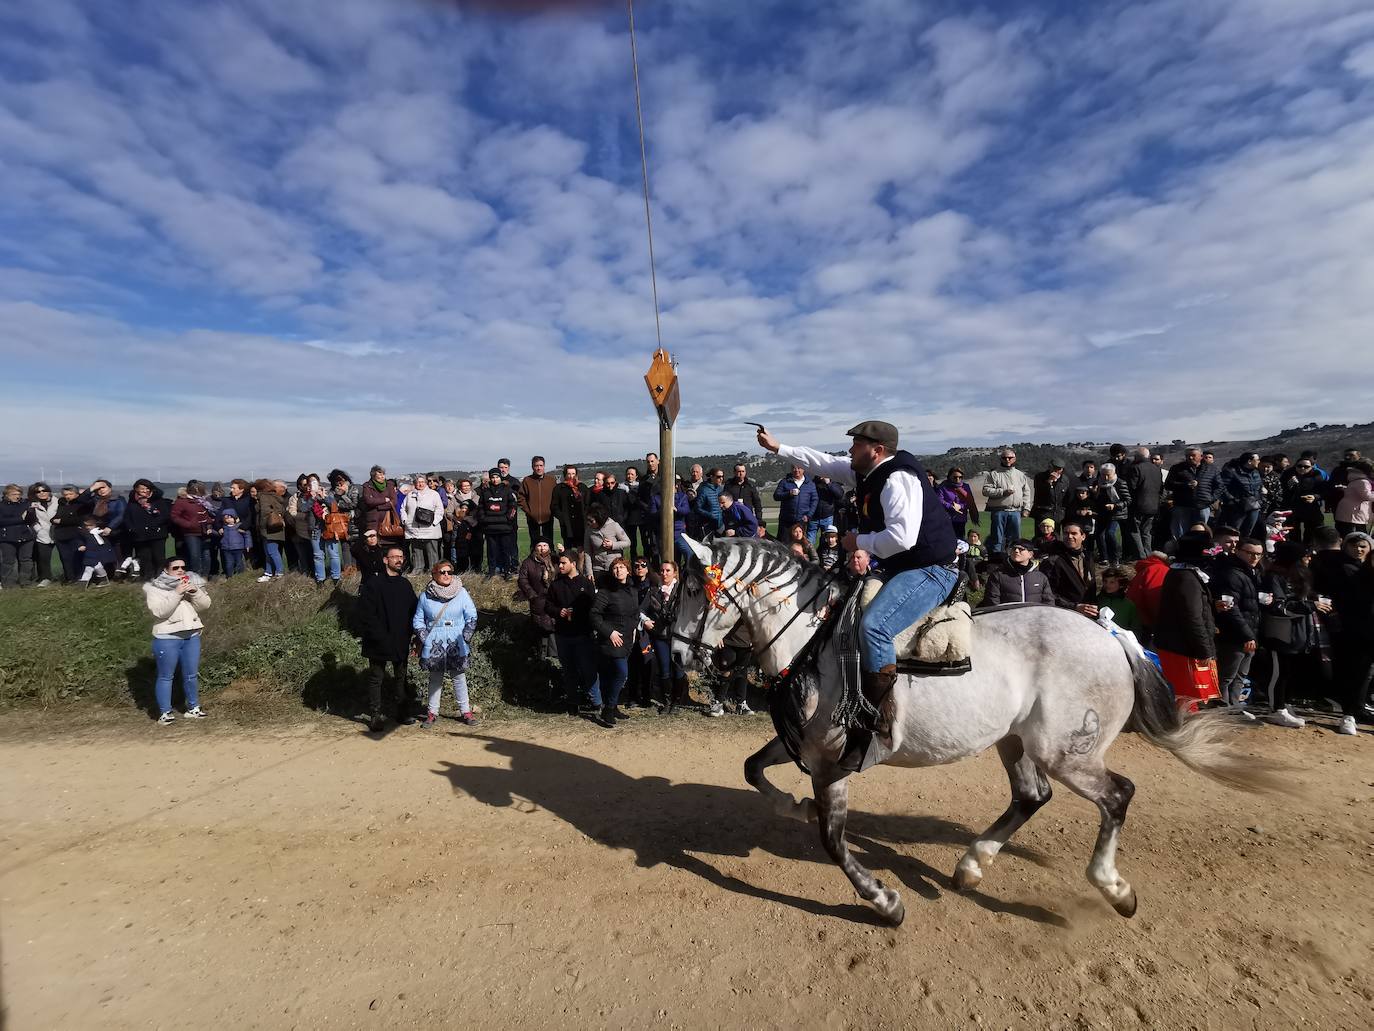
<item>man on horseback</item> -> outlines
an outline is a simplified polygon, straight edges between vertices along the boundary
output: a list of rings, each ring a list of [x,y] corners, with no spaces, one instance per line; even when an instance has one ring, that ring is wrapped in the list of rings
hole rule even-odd
[[[812,476],[822,475],[854,486],[859,525],[842,540],[846,552],[862,549],[879,559],[884,585],[874,600],[865,608],[860,625],[862,689],[866,699],[880,714],[869,729],[885,736],[891,732],[881,705],[897,678],[895,637],[943,603],[957,585],[956,538],[948,514],[935,493],[920,462],[909,452],[898,449],[898,431],[891,423],[867,420],[846,431],[852,439],[848,460],[804,447],[783,445],[762,427],[756,435],[760,446],[800,465]]]

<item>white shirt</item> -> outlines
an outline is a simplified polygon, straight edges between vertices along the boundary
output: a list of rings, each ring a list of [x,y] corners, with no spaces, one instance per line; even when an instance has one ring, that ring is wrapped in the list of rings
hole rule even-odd
[[[892,557],[915,546],[919,537],[923,508],[922,486],[917,476],[899,469],[887,478],[880,495],[886,526],[881,532],[857,534],[857,547],[881,559]],[[777,454],[800,465],[813,476],[824,475],[845,484],[857,487],[857,480],[848,457],[828,455],[810,448],[782,445]],[[875,466],[875,470],[893,458],[889,457]]]

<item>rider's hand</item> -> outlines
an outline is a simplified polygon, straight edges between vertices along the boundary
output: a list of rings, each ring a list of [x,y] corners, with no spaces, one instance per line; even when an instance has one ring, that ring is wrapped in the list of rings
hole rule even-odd
[[[773,453],[777,453],[780,447],[780,442],[763,428],[759,428],[756,435],[759,446]]]
[[[1091,618],[1096,619],[1099,613],[1098,606],[1090,604],[1081,604],[1076,607],[1077,611]]]

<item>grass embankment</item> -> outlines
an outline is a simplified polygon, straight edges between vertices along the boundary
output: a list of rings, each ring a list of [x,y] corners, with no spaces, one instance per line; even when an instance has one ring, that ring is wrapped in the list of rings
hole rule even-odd
[[[365,660],[352,630],[359,579],[350,577],[337,592],[294,574],[269,584],[258,584],[251,573],[208,586],[213,605],[206,614],[200,680],[207,707],[224,702],[243,707],[314,709],[348,716],[365,710]],[[155,669],[150,650],[150,620],[139,585],[123,584],[104,589],[62,588],[6,590],[0,598],[0,709],[80,703],[152,710]],[[514,598],[513,584],[468,576],[464,581],[480,611],[468,681],[473,700],[487,714],[544,708],[555,666],[538,658],[525,603]],[[426,675],[412,661],[409,675],[417,689]],[[446,687],[445,707],[452,706],[451,691]],[[425,579],[413,579],[418,591]]]

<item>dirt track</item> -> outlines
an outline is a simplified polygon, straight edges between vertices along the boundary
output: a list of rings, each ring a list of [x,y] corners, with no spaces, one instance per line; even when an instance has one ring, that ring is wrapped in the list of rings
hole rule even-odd
[[[1140,914],[1130,922],[1115,915],[1082,876],[1098,823],[1092,807],[1061,789],[988,873],[980,894],[954,894],[948,878],[973,829],[990,823],[1006,804],[1007,784],[994,756],[934,771],[877,770],[854,781],[849,840],[863,861],[904,893],[908,921],[898,931],[879,926],[805,826],[776,818],[741,780],[741,760],[769,736],[767,720],[644,719],[621,731],[546,723],[399,730],[377,742],[344,721],[252,734],[218,723],[41,737],[7,731],[0,740],[0,914],[5,1002],[13,1029],[117,1027],[603,1027],[1370,1028],[1374,1018],[1374,738],[1343,739],[1321,729],[1253,731],[1254,747],[1306,766],[1299,777],[1316,790],[1308,804],[1275,803],[1214,788],[1129,736],[1114,748],[1114,765],[1138,783],[1119,865],[1140,893]],[[801,772],[782,767],[775,781],[798,791]]]

